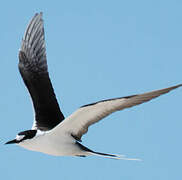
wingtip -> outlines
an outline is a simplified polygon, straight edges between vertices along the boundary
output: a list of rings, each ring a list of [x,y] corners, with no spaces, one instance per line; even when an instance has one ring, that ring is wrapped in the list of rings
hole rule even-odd
[[[177,88],[181,87],[182,85],[182,84],[176,84],[178,85],[171,86],[167,88],[161,89],[162,90],[168,90],[168,92]]]
[[[43,14],[42,10],[39,14],[39,15],[42,19]]]
[[[182,84],[180,84],[176,86],[181,87],[182,85]]]
[[[42,12],[37,13],[39,12],[35,13],[34,17],[35,16],[43,16],[43,12],[41,11]]]
[[[174,89],[178,88],[182,86],[182,84],[178,84],[178,85],[173,86],[172,85],[171,90]]]
[[[38,12],[40,13],[35,13],[34,17],[32,18],[40,18],[42,21],[43,13],[44,12]]]

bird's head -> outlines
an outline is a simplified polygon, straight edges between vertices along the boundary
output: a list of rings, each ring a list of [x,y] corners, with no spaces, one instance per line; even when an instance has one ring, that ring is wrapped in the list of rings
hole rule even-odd
[[[18,134],[15,139],[12,140],[5,143],[6,144],[10,144],[19,143],[25,140],[30,139],[31,139],[36,135],[37,131],[38,130],[26,130],[28,131],[24,131],[19,133]]]

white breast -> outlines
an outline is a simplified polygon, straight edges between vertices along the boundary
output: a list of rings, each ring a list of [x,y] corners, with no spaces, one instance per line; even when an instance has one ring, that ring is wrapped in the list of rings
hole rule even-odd
[[[31,151],[36,151],[51,155],[58,156],[70,156],[79,155],[80,153],[83,154],[79,147],[75,145],[75,139],[71,136],[67,134],[59,133],[59,136],[53,135],[52,134],[48,132],[44,132],[37,135],[33,138],[32,139],[28,139],[19,143],[20,146],[26,149],[33,150]]]

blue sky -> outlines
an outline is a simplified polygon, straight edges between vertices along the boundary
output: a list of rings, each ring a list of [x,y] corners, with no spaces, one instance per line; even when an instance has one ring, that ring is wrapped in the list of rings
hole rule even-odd
[[[143,158],[142,162],[114,160],[97,157],[80,158],[76,157],[54,157],[39,153],[26,150],[14,145],[4,146],[4,142],[12,139],[20,131],[29,129],[32,125],[32,106],[29,96],[18,71],[18,52],[23,34],[27,24],[32,16],[37,12],[43,11],[44,16],[48,64],[51,78],[62,110],[66,117],[82,105],[104,99],[124,96],[162,88],[182,83],[182,34],[182,2],[178,0],[173,1],[165,0],[154,0],[150,1],[140,0],[136,1],[132,0],[126,1],[115,0],[109,1],[105,0],[79,1],[72,0],[66,1],[22,1],[7,1],[0,2],[1,29],[0,37],[1,41],[0,65],[1,99],[0,104],[1,110],[0,117],[1,121],[0,132],[0,153],[1,161],[0,165],[1,179],[45,179],[62,179],[67,180],[76,179],[99,180],[103,179],[108,180],[113,179],[117,180],[124,179],[130,180],[134,179],[147,180],[159,179],[164,180],[182,178],[181,170],[182,152],[181,138],[182,132],[181,108],[182,88],[176,90],[150,102],[124,111],[113,114],[94,126],[90,127],[89,131],[83,138],[83,144],[94,150],[108,153],[125,154],[130,157]]]

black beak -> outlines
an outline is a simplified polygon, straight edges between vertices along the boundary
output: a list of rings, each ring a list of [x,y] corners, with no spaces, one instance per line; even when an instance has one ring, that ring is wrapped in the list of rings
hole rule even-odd
[[[17,140],[15,139],[10,141],[9,141],[4,144],[12,144],[17,143]]]

